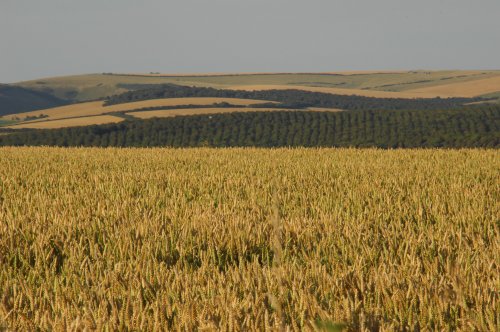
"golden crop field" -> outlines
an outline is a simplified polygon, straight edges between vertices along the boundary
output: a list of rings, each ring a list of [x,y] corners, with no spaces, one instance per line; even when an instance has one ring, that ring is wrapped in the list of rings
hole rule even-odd
[[[54,120],[57,119],[62,119],[70,117],[76,117],[87,116],[100,115],[102,114],[103,102],[101,101],[97,101],[93,102],[90,102],[74,104],[63,106],[47,109],[27,112],[16,114],[6,115],[1,119],[12,120],[17,118],[19,119],[23,119],[26,117],[36,117],[41,115],[45,115],[48,117],[29,121],[30,122],[46,121],[48,119]]]
[[[346,110],[336,108],[332,108],[316,107],[310,107],[307,109],[311,111],[326,112],[341,112]]]
[[[0,148],[0,326],[10,330],[208,330],[241,331],[334,329],[335,324],[346,324],[348,330],[431,330],[498,331],[500,319],[499,299],[500,225],[500,154],[498,150],[262,149],[110,149],[86,148]]]
[[[6,128],[15,129],[51,129],[82,126],[97,125],[112,123],[117,123],[123,121],[124,119],[116,116],[106,115],[100,115],[98,116],[92,116],[63,119],[50,121],[30,122],[25,123],[16,125],[9,126]]]
[[[191,97],[189,98],[168,98],[148,100],[127,103],[107,106],[103,106],[104,101],[81,103],[53,108],[22,113],[4,116],[3,119],[10,120],[17,118],[23,119],[27,116],[38,116],[42,114],[48,116],[44,118],[27,121],[25,122],[38,122],[50,120],[63,119],[87,116],[93,116],[116,112],[124,112],[144,108],[155,107],[189,105],[209,105],[226,102],[231,104],[244,106],[265,103],[269,103],[269,101],[248,99],[207,97]]]
[[[500,91],[500,76],[495,76],[493,77],[470,81],[428,87],[404,91],[407,93],[411,93],[436,94],[442,96],[454,96],[473,97],[498,92]]]
[[[274,89],[283,90],[292,89],[315,92],[327,93],[343,95],[355,95],[367,97],[382,98],[406,98],[410,99],[421,98],[434,98],[438,96],[438,93],[430,92],[406,92],[408,91],[399,92],[355,89],[336,88],[328,87],[319,87],[296,85],[239,85],[235,86],[230,86],[226,89],[251,91],[268,90],[276,90]]]
[[[263,108],[193,108],[189,109],[173,109],[163,110],[143,111],[126,113],[126,114],[137,118],[144,119],[148,119],[156,117],[170,117],[192,115],[199,115],[218,114],[240,112],[263,112],[286,111],[291,111],[291,109],[264,108]]]

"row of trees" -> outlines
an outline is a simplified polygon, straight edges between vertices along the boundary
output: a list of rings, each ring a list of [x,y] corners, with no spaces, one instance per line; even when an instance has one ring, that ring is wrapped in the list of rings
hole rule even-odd
[[[141,85],[126,85],[130,89],[137,89],[107,98],[105,104],[110,105],[144,100],[164,98],[203,97],[211,97],[234,98],[253,99],[273,101],[281,103],[280,107],[294,109],[312,107],[339,108],[347,110],[392,110],[415,109],[451,109],[463,106],[465,104],[480,100],[476,98],[458,98],[410,99],[386,98],[375,98],[358,96],[336,95],[327,93],[311,92],[300,90],[276,90],[254,91],[243,91],[219,89],[200,87],[191,87],[168,84],[163,85],[144,85],[141,90]]]
[[[370,111],[348,112],[279,111],[271,112],[233,113],[128,121],[116,124],[47,130],[33,130],[0,135],[0,145],[98,146],[141,147],[163,146],[184,147],[210,146],[217,147],[242,146],[271,147],[296,146],[401,148],[406,147],[448,147],[452,148],[471,147],[500,147],[500,106],[490,106],[478,109],[405,111]]]

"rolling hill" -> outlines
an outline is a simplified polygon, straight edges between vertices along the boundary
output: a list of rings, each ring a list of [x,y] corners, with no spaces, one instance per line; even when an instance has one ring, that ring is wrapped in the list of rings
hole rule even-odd
[[[396,98],[475,97],[500,91],[500,82],[494,80],[500,77],[500,71],[394,71],[319,73],[286,73],[196,74],[186,75],[148,74],[126,74],[106,73],[48,78],[22,82],[15,85],[51,94],[59,98],[77,101],[96,100],[135,89],[143,85],[166,84],[174,84],[187,86],[210,87],[222,89],[244,89],[293,88],[310,90],[321,89],[321,92],[338,94]],[[483,90],[477,87],[472,93],[466,85],[461,89],[432,89],[444,85],[459,83],[470,83],[475,86],[474,82],[493,78],[493,85],[489,85]]]
[[[498,105],[480,105],[485,102],[493,103],[500,94],[500,71],[440,71],[434,72],[415,71],[411,72],[377,72],[298,74],[222,74],[188,75],[134,74],[100,74],[53,78],[21,83],[4,87],[12,103],[3,103],[2,107],[33,103],[33,110],[16,112],[12,110],[0,118],[1,145],[119,146],[273,146],[372,146],[385,148],[398,147],[496,147],[500,146],[499,125],[500,117]],[[43,105],[42,101],[50,101],[57,105]]]
[[[172,114],[182,114],[186,111],[190,110],[189,114],[196,114],[201,113],[197,110],[211,108],[217,114],[219,109],[227,112],[229,106],[237,106],[241,109],[249,106],[263,104],[267,105],[273,103],[265,100],[209,97],[191,97],[189,98],[169,98],[145,100],[106,106],[103,101],[98,101],[79,103],[41,110],[17,114],[8,115],[0,118],[0,121],[4,121],[8,125],[7,128],[17,129],[28,128],[56,128],[100,124],[117,122],[130,117],[132,113],[126,112],[149,111],[158,110],[168,111]],[[185,110],[180,112],[174,112],[178,109]],[[142,114],[140,117],[147,116]]]
[[[22,87],[2,84],[0,84],[0,116],[5,115],[31,111],[45,109],[68,104],[68,101],[60,99],[51,94],[39,91],[27,89]]]
[[[97,101],[83,102],[52,108],[8,115],[0,118],[4,126],[14,129],[37,128],[55,128],[115,123],[125,119],[160,117],[167,117],[181,115],[211,114],[237,112],[249,112],[258,108],[262,111],[285,110],[309,110],[319,109],[324,111],[353,110],[438,110],[455,109],[467,104],[476,103],[483,100],[478,98],[400,98],[388,97],[380,98],[355,95],[335,94],[322,91],[331,88],[299,87],[289,87],[285,85],[270,85],[261,90],[256,90],[251,86],[247,89],[236,90],[228,89],[217,89],[209,87],[192,87],[170,84],[160,84],[144,85],[136,84],[132,90]],[[396,94],[396,92],[373,91],[372,93],[387,94]]]

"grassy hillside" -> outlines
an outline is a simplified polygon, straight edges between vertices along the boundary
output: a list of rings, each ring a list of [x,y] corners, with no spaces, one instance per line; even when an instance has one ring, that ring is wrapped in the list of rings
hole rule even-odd
[[[35,110],[45,109],[66,104],[69,102],[60,99],[50,94],[38,91],[34,91],[16,86],[6,85],[0,84],[0,116]]]
[[[119,121],[136,117],[142,118],[216,113],[227,113],[231,111],[251,111],[251,106],[271,109],[290,110],[332,109],[349,110],[406,110],[429,109],[440,110],[457,109],[465,105],[487,102],[495,104],[500,96],[500,71],[411,71],[407,72],[381,72],[296,74],[230,74],[182,75],[98,74],[52,78],[19,83],[23,86],[39,91],[31,93],[64,103],[60,98],[68,98],[74,101],[105,98],[105,101],[82,102],[66,106],[51,108],[45,107],[32,98],[18,96],[18,106],[24,103],[37,110],[29,112],[9,112],[16,114],[0,117],[0,126],[12,128],[59,128],[63,126],[79,126]],[[32,91],[14,86],[8,86],[11,91]],[[430,98],[436,96],[466,96],[462,98]],[[8,103],[0,104],[0,109],[13,105]],[[482,99],[475,96],[487,97],[491,100]]]
[[[338,94],[352,94],[377,97],[408,98],[458,97],[470,96],[467,90],[446,91],[432,90],[422,92],[412,90],[454,83],[469,82],[495,77],[500,77],[500,71],[407,71],[405,72],[381,72],[335,73],[245,74],[207,75],[168,75],[98,74],[62,77],[42,79],[18,83],[19,86],[50,93],[60,98],[82,101],[97,99],[127,91],[132,86],[139,84],[161,84],[170,83],[182,85],[233,89],[248,86],[280,86],[295,87],[305,89],[317,88],[328,89],[321,91]],[[500,84],[496,83],[493,89],[500,92]],[[477,95],[493,92],[489,88],[487,92],[477,91]]]
[[[320,92],[306,91],[298,89],[290,89],[238,90],[218,89],[203,87],[189,87],[170,84],[165,85],[149,85],[144,88],[139,90],[126,92],[119,95],[115,95],[106,99],[106,105],[113,105],[160,98],[189,97],[215,97],[251,99],[275,101],[291,108],[316,107],[336,108],[352,110],[367,110],[418,109],[447,109],[482,100],[479,98],[445,98],[419,99],[397,98],[379,98],[350,95],[339,95]]]
[[[105,101],[84,102],[55,108],[6,116],[0,119],[9,121],[16,120],[18,124],[11,124],[8,128],[52,128],[59,128],[62,124],[75,125],[90,123],[97,118],[88,119],[85,117],[94,117],[100,115],[108,115],[129,118],[133,117],[132,112],[147,112],[137,116],[142,117],[152,114],[167,116],[187,114],[226,113],[232,111],[248,111],[252,108],[268,109],[311,110],[318,109],[327,111],[333,110],[408,110],[427,109],[442,110],[459,108],[466,104],[476,103],[482,100],[477,98],[422,99],[380,98],[357,96],[333,95],[333,94],[291,89],[285,90],[271,90],[253,91],[218,89],[202,87],[189,87],[170,84],[165,85],[141,85],[144,89],[127,92],[107,98]],[[55,120],[72,119],[77,117],[79,120],[53,122]],[[207,109],[202,112],[201,108]],[[36,124],[42,122],[46,124]]]
[[[353,331],[499,331],[498,269],[500,236],[498,227],[499,205],[500,152],[496,150],[412,150],[396,151],[337,149],[102,149],[2,148],[0,152],[0,287],[1,291],[0,324],[7,330],[32,331],[98,330],[185,331],[208,330],[232,331],[311,330],[341,322]]]

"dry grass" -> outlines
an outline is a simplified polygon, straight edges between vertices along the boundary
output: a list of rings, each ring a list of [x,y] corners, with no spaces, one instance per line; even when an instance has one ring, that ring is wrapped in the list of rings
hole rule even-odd
[[[499,235],[500,157],[498,150],[399,150],[393,151],[338,149],[101,149],[1,148],[0,157],[0,323],[12,330],[252,330],[313,330],[314,321],[346,322],[351,330],[424,330],[499,331],[500,239]]]
[[[86,116],[92,116],[115,112],[123,112],[138,109],[152,107],[187,105],[211,105],[215,103],[219,103],[226,102],[235,105],[240,105],[244,106],[264,103],[268,103],[269,101],[246,99],[229,98],[195,97],[190,98],[171,98],[148,100],[128,103],[108,106],[103,106],[103,101],[76,104],[49,109],[29,112],[5,116],[4,118],[10,120],[17,117],[22,118],[29,116],[37,116],[41,114],[47,115],[49,117],[30,121],[35,122],[44,121],[48,119],[52,120]]]
[[[282,90],[293,89],[306,91],[327,93],[343,95],[355,95],[368,97],[385,98],[406,98],[410,99],[421,98],[434,98],[438,96],[438,93],[430,92],[412,92],[404,91],[400,92],[384,91],[373,90],[353,89],[341,88],[321,87],[317,87],[298,85],[238,85],[234,86],[228,86],[226,89],[251,91],[264,90]]]
[[[367,95],[366,89],[373,90],[394,91],[409,90],[413,89],[472,80],[500,75],[500,71],[458,71],[364,71],[321,73],[247,73],[227,74],[223,73],[207,74],[126,74],[104,75],[97,74],[59,77],[20,82],[19,85],[27,88],[53,92],[59,97],[83,101],[101,98],[126,91],[120,84],[160,84],[169,83],[182,85],[221,88],[250,85],[299,86],[327,88],[338,88],[334,93]],[[436,96],[436,93],[414,93],[407,95],[411,98],[417,97]],[[406,95],[376,94],[369,94],[373,96],[386,96],[403,97]]]
[[[291,111],[291,109],[262,108],[200,108],[196,109],[180,109],[158,110],[151,111],[131,112],[126,114],[142,119],[147,119],[157,117],[171,117],[187,115],[196,115],[219,114],[225,113],[244,112],[266,112],[281,111],[285,110],[287,111]]]
[[[500,92],[500,76],[497,76],[488,78],[470,81],[457,83],[440,85],[436,86],[404,91],[407,93],[413,93],[434,94],[443,97],[474,97],[491,93]]]
[[[123,121],[123,118],[107,115],[101,115],[99,116],[94,116],[74,118],[65,119],[49,121],[32,122],[9,126],[6,128],[15,129],[50,129],[81,126],[98,125],[110,123],[117,123]]]

